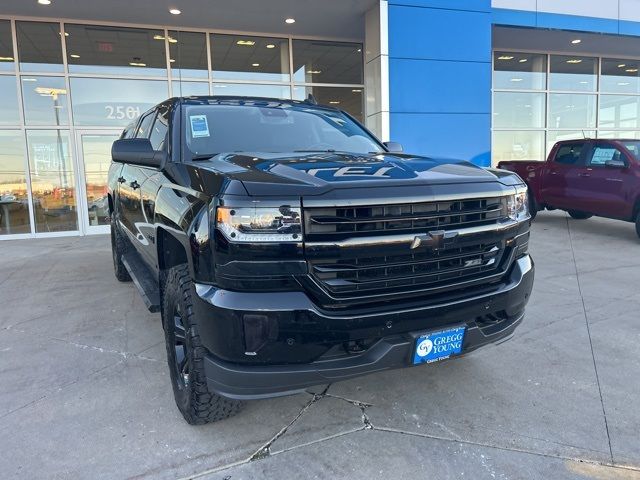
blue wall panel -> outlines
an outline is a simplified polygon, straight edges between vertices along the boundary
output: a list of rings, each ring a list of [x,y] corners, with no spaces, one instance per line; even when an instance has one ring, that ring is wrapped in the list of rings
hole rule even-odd
[[[423,114],[391,113],[391,138],[402,143],[406,152],[417,152],[436,157],[443,157],[469,160],[479,165],[490,166],[490,129],[491,121],[490,114]]]
[[[482,165],[489,165],[491,106],[491,14],[489,0],[391,0],[389,4],[389,55],[391,140],[402,142],[407,152],[428,155],[470,160]]]
[[[393,106],[392,110],[396,112],[419,112],[432,113],[436,112],[475,113],[487,113],[491,109],[489,92],[491,88],[491,72],[486,63],[469,62],[398,59],[391,58],[389,62],[390,78],[393,93],[392,98]]]

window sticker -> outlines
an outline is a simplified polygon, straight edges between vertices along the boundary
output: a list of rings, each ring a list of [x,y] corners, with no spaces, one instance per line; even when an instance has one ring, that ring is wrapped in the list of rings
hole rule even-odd
[[[616,152],[616,148],[608,148],[596,147],[593,154],[590,164],[595,165],[604,165],[608,161],[612,160]]]
[[[210,137],[210,134],[206,115],[192,115],[190,117],[189,116],[192,134],[192,137],[195,138]]]

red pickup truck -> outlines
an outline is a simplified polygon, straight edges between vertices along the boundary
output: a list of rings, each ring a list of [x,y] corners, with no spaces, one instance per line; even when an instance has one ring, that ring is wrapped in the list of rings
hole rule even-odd
[[[640,236],[640,140],[626,139],[581,139],[556,142],[546,161],[503,161],[498,164],[498,168],[515,172],[525,181],[529,188],[530,213],[533,218],[537,212],[546,208],[566,210],[574,219],[585,219],[594,215],[627,221],[635,222],[637,235]]]

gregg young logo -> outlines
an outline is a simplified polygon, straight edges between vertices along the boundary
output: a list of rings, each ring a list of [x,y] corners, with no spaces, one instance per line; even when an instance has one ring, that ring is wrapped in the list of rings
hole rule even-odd
[[[421,357],[427,356],[431,352],[433,348],[433,343],[431,339],[426,338],[419,343],[417,347],[417,354]]]

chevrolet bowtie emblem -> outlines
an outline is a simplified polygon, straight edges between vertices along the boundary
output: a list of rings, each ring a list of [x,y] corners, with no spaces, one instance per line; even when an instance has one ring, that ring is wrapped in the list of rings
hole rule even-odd
[[[410,248],[415,249],[421,247],[427,247],[437,251],[453,243],[458,235],[458,232],[452,231],[436,230],[438,231],[431,231],[423,235],[419,235],[415,236]]]

